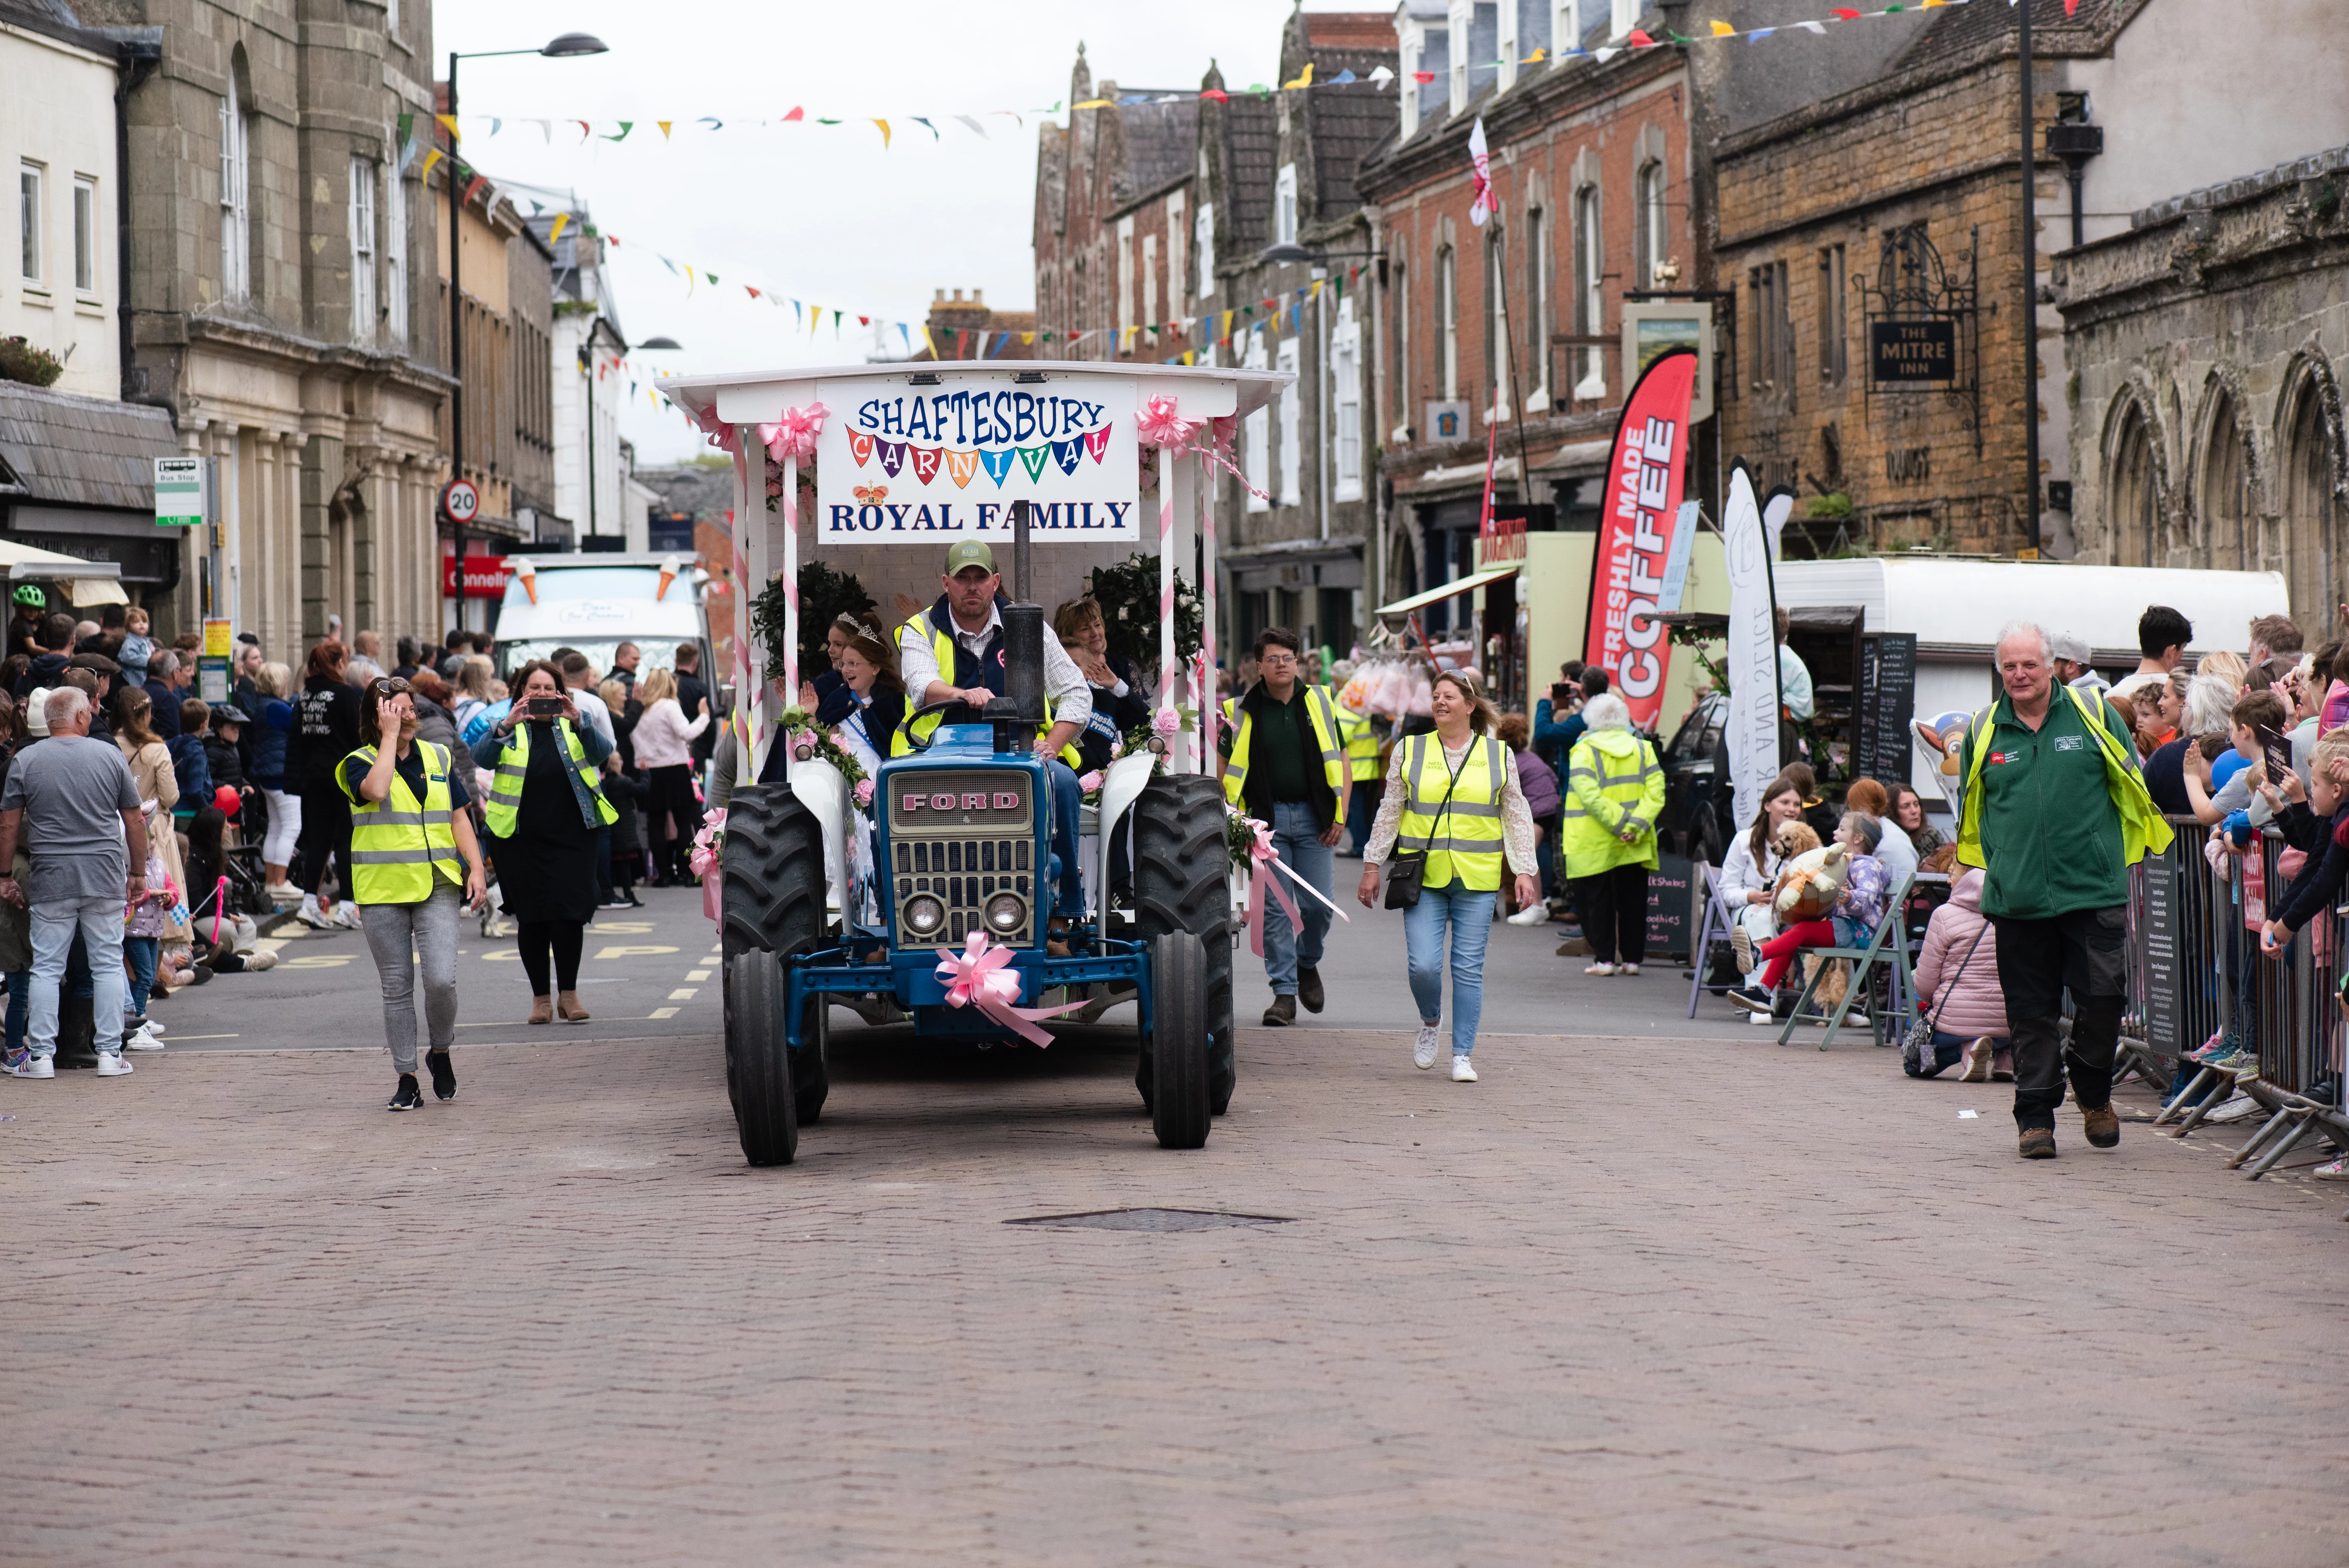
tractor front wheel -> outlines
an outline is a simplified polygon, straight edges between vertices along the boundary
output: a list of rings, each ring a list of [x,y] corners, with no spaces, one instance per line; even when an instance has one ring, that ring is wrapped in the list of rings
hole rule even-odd
[[[1149,946],[1153,1000],[1150,1022],[1149,1056],[1153,1071],[1152,1113],[1154,1133],[1162,1148],[1195,1149],[1205,1145],[1214,1119],[1210,1100],[1210,1041],[1206,951],[1197,936],[1185,931],[1153,936]]]
[[[1196,935],[1204,948],[1206,1026],[1210,1043],[1210,1092],[1213,1113],[1224,1115],[1236,1088],[1237,1069],[1233,1020],[1233,945],[1230,934],[1229,856],[1226,845],[1226,806],[1219,781],[1197,774],[1167,774],[1153,778],[1133,807],[1134,874],[1132,892],[1138,932],[1144,940],[1177,931]],[[1146,1106],[1154,1106],[1154,1069],[1146,1039],[1135,1082]]]
[[[753,948],[724,961],[727,1080],[743,1153],[751,1166],[787,1165],[795,1159],[799,1126],[798,1099],[786,1034],[786,975],[773,954]],[[820,1007],[821,996],[811,1000]]]

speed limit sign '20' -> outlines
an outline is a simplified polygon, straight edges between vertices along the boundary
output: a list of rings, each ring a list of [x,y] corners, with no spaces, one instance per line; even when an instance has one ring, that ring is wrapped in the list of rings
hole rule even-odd
[[[462,479],[456,479],[447,483],[440,491],[440,504],[442,516],[452,524],[461,526],[471,523],[476,517],[480,509],[480,494],[474,483]]]

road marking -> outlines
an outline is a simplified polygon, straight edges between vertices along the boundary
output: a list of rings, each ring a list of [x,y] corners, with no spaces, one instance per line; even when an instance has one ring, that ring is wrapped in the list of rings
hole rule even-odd
[[[603,947],[595,956],[598,962],[636,955],[665,955],[676,954],[680,950],[674,945],[629,945],[615,944]]]
[[[521,955],[516,950],[487,950],[481,954],[483,961],[499,962],[511,961],[519,962]]]
[[[707,968],[692,970],[687,973],[686,978],[690,981],[707,981],[710,976],[710,973]]]
[[[688,986],[675,989],[669,995],[669,1001],[688,1001],[693,999],[697,994],[697,987]]]
[[[344,966],[351,964],[351,956],[347,954],[334,955],[319,954],[295,957],[285,961],[284,966],[290,968],[318,969]]]
[[[238,1033],[186,1035],[173,1037],[171,1043],[180,1043],[197,1040],[230,1039],[241,1037]]]
[[[647,922],[605,922],[597,921],[595,928],[603,933],[620,934],[647,934],[655,930],[654,924]]]
[[[649,1019],[664,1019],[673,1017],[678,1013],[679,1009],[676,1007],[666,1007],[657,1008],[647,1016]]]

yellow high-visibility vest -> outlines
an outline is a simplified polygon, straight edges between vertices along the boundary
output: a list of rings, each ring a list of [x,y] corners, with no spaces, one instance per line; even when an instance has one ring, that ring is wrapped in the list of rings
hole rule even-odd
[[[1334,793],[1345,789],[1347,779],[1344,753],[1339,739],[1337,707],[1325,686],[1307,686],[1302,688],[1309,720],[1326,779]],[[1224,767],[1223,782],[1228,802],[1237,806],[1243,801],[1245,781],[1248,768],[1255,714],[1242,703],[1236,703],[1237,730]]]
[[[492,778],[483,816],[489,832],[500,838],[513,836],[529,759],[531,723],[518,723],[509,735]],[[605,797],[594,775],[586,769],[584,747],[571,722],[564,717],[553,720],[595,804],[601,823],[610,826],[616,819],[616,810]]]
[[[396,768],[385,800],[370,801],[353,790],[343,767],[336,768],[336,780],[353,802],[350,855],[353,899],[361,905],[419,903],[432,895],[437,875],[461,888],[465,876],[453,830],[448,748],[421,739],[413,743],[423,762],[426,787],[420,799]],[[344,760],[358,759],[372,769],[379,755],[377,746],[363,746]]]
[[[916,719],[911,717],[914,709],[922,706],[921,693],[909,693],[908,718],[895,731],[890,743],[891,756],[903,756],[914,753],[916,742],[928,742],[944,717],[944,713],[931,713]],[[931,612],[926,611],[909,619],[905,624],[918,627],[931,643],[932,653],[942,679],[951,686],[959,646],[950,630],[942,630],[931,618]],[[1049,692],[1043,697],[1045,718],[1038,732],[1040,738],[1049,736],[1052,725],[1053,703]],[[1073,740],[1060,750],[1057,758],[1073,769],[1080,765],[1080,757]]]
[[[1398,849],[1427,851],[1423,887],[1447,887],[1456,880],[1471,891],[1494,891],[1500,886],[1505,853],[1502,798],[1507,779],[1507,761],[1500,740],[1491,736],[1472,737],[1455,781],[1437,735],[1423,733],[1408,738],[1402,771],[1407,795],[1396,841]]]

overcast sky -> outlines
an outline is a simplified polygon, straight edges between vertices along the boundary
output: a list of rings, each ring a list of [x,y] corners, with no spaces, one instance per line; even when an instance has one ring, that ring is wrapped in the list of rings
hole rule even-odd
[[[467,159],[492,179],[574,191],[620,248],[610,255],[621,325],[631,344],[667,335],[683,353],[637,353],[633,361],[640,384],[660,368],[687,373],[864,362],[872,346],[855,334],[855,313],[920,321],[936,288],[981,288],[999,308],[1032,307],[1031,210],[1040,109],[1063,100],[1080,39],[1095,76],[1134,88],[1195,90],[1212,57],[1233,88],[1273,79],[1286,0],[1193,0],[1178,7],[1032,0],[1018,5],[873,0],[820,6],[726,0],[500,0],[435,5],[436,74],[445,74],[447,53],[534,47],[564,31],[589,31],[611,46],[600,57],[470,59],[460,67],[459,106]],[[677,413],[638,394],[623,426],[647,467],[702,449]],[[792,311],[750,300],[743,284],[850,312],[843,337],[794,331]],[[692,289],[654,260],[655,252],[719,276]],[[619,118],[637,122],[624,143],[601,140]],[[951,117],[969,114],[988,129],[984,140]],[[558,120],[549,142],[524,117]],[[891,120],[889,150],[868,118]],[[586,141],[566,117],[597,122]],[[497,135],[473,117],[505,117]],[[917,114],[935,121],[938,139],[909,119]],[[796,104],[807,121],[776,124]],[[1361,9],[1321,0],[1308,9]],[[676,122],[665,141],[656,120]]]

